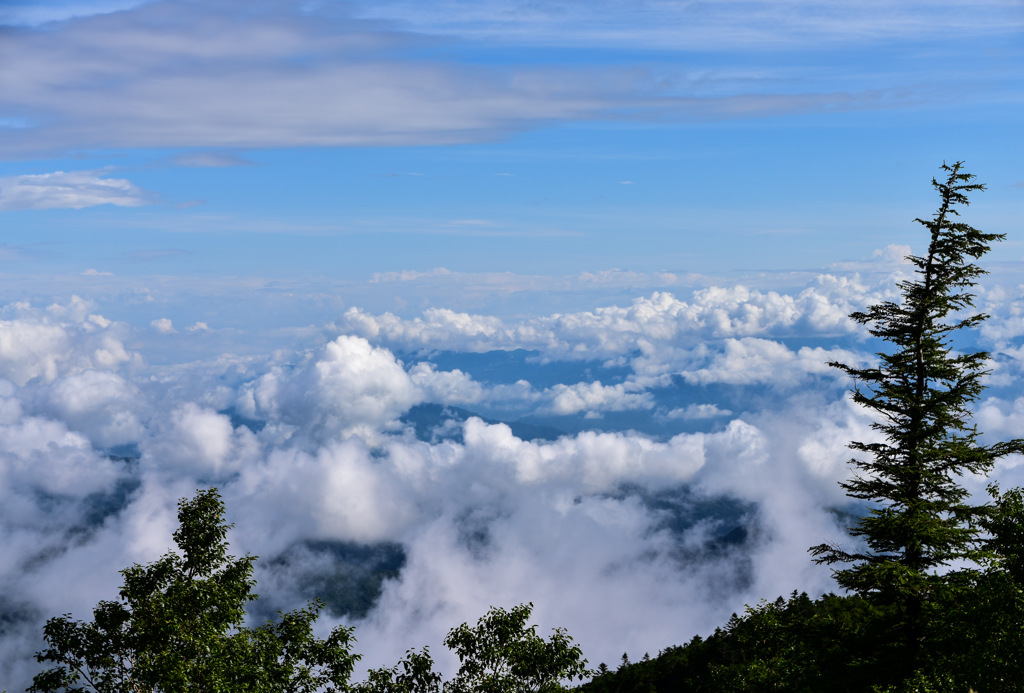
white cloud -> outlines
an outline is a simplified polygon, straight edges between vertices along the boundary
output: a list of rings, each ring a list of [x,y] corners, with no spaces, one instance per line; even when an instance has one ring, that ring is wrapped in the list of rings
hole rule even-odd
[[[1011,286],[999,286],[981,294],[981,304],[983,311],[994,318],[983,323],[980,329],[982,336],[1003,350],[1007,349],[1011,340],[1024,335],[1024,285]]]
[[[159,318],[150,322],[151,326],[159,332],[165,334],[172,334],[176,332],[172,322],[169,318]]]
[[[724,409],[720,409],[717,405],[708,403],[709,404],[691,404],[684,408],[676,408],[659,415],[662,417],[669,419],[694,420],[709,419],[728,416],[732,414],[731,410]]]
[[[839,378],[839,372],[827,365],[831,360],[855,365],[865,362],[865,356],[846,350],[802,347],[795,352],[777,341],[747,337],[740,339],[725,339],[723,352],[712,355],[709,363],[695,369],[683,370],[682,375],[687,381],[696,384],[723,383],[733,385],[774,385],[784,387],[793,387],[803,382],[810,376],[832,375]]]
[[[290,370],[278,367],[247,386],[239,400],[240,409],[253,416],[277,419],[294,426],[300,426],[320,441],[359,434],[373,440],[379,431],[393,424],[399,415],[423,399],[423,394],[393,355],[385,349],[373,346],[363,338],[351,336],[341,336],[334,340],[296,369]]]
[[[67,172],[60,171],[52,173],[27,175],[0,178],[0,211],[57,209],[64,208],[78,209],[107,204],[126,207],[139,207],[150,203],[150,196],[126,179],[102,177],[102,172],[92,171],[77,171]]]
[[[872,440],[871,420],[826,375],[825,360],[865,358],[852,351],[782,342],[800,336],[849,343],[858,339],[847,323],[829,317],[876,291],[851,278],[825,277],[791,292],[715,286],[683,298],[659,292],[622,306],[512,320],[438,309],[411,320],[354,310],[344,318],[355,334],[324,337],[325,329],[288,333],[288,339],[306,339],[299,350],[196,360],[189,346],[220,334],[179,333],[173,354],[147,364],[146,338],[162,345],[146,315],[138,329],[103,317],[95,306],[78,298],[41,309],[22,303],[0,308],[0,576],[0,591],[31,613],[0,636],[0,669],[12,673],[11,690],[38,671],[32,657],[44,617],[68,612],[85,619],[97,601],[115,595],[120,567],[157,558],[169,545],[176,500],[212,483],[220,486],[227,502],[234,552],[261,555],[258,591],[286,609],[310,598],[295,585],[301,566],[284,566],[274,558],[304,542],[397,543],[408,559],[396,577],[385,582],[379,604],[355,624],[364,666],[392,665],[407,647],[435,643],[456,623],[477,618],[489,605],[533,601],[542,626],[566,626],[593,662],[615,662],[625,648],[633,658],[708,632],[744,604],[801,588],[815,593],[834,588],[827,569],[810,564],[807,546],[844,537],[833,513],[848,502],[836,482],[846,476],[849,440]],[[550,440],[518,439],[510,426],[473,418],[449,425],[447,438],[424,442],[396,422],[412,405],[427,401],[483,407],[496,402],[516,416],[638,410],[683,433],[656,436],[589,429]],[[444,370],[424,355],[405,363],[376,342],[431,349],[535,348],[559,382],[500,379],[500,385],[474,379],[472,365]],[[1013,437],[1024,419],[1024,398],[1012,394],[980,403],[977,420],[988,436]],[[581,378],[580,354],[635,367],[622,381]],[[709,551],[709,542],[739,525],[751,531],[750,543]],[[682,372],[681,403],[661,405],[655,390]],[[99,451],[133,443],[141,457],[129,463],[114,462]],[[1024,466],[1011,459],[997,471],[997,479],[1012,479]],[[705,505],[734,508],[725,519],[699,515]],[[744,398],[751,383],[771,389],[765,397]],[[1017,351],[1007,350],[1007,371],[1016,372]],[[719,391],[739,395],[733,400],[714,399]]]
[[[667,443],[659,443],[640,436],[610,433],[583,432],[574,437],[564,437],[550,443],[523,441],[513,436],[508,426],[486,424],[477,419],[470,419],[465,426],[465,450],[467,458],[478,464],[490,465],[493,471],[506,470],[496,480],[510,475],[519,483],[534,484],[557,479],[561,485],[570,480],[589,492],[613,490],[617,484],[628,481],[664,483],[680,482],[690,478],[704,465],[702,435],[679,435]]]
[[[534,616],[544,633],[554,626],[566,627],[581,645],[593,665],[603,660],[614,663],[625,648],[637,659],[645,650],[655,653],[668,642],[681,642],[688,632],[711,630],[717,617],[727,618],[728,612],[712,615],[706,605],[712,602],[713,587],[735,579],[728,561],[681,566],[670,558],[672,540],[663,533],[651,532],[651,514],[637,502],[588,497],[578,502],[541,492],[527,496],[491,523],[485,550],[467,548],[456,524],[445,520],[427,523],[410,543],[408,563],[400,578],[386,586],[379,609],[357,627],[360,646],[370,666],[397,661],[407,641],[428,644],[442,666],[450,670],[456,666],[439,642],[451,624],[475,620],[492,605],[509,605],[530,601],[535,604]]]
[[[297,537],[367,542],[396,539],[418,516],[416,498],[410,494],[408,486],[389,464],[373,459],[365,443],[356,437],[345,441],[329,443],[313,452],[285,448],[271,451],[263,464],[247,464],[242,468],[237,491],[249,496],[240,509],[262,548],[274,547],[280,551]]]
[[[876,270],[882,267],[887,267],[893,271],[901,271],[905,272],[913,268],[907,258],[913,253],[911,247],[907,245],[895,244],[889,244],[883,248],[874,250],[869,260],[851,261],[840,262],[830,265],[831,270],[850,272],[870,270]]]
[[[233,428],[228,417],[191,402],[186,402],[170,413],[166,420],[158,420],[150,432],[151,437],[142,440],[143,463],[156,472],[206,480],[207,483],[223,481],[247,464],[256,464],[261,454],[255,436],[245,427]]]
[[[33,378],[40,377],[47,380],[52,380],[57,376],[58,362],[67,351],[67,336],[65,331],[60,325],[15,320],[17,321],[0,321],[0,374],[19,384],[23,384]]]
[[[141,396],[137,388],[118,374],[107,371],[88,370],[78,373],[74,373],[58,379],[43,391],[44,411],[87,437],[98,447],[103,448],[140,441],[143,435],[143,426],[135,414],[141,404]]]
[[[637,409],[652,409],[654,405],[653,397],[648,393],[631,392],[625,384],[605,385],[598,381],[588,383],[578,383],[571,385],[558,384],[548,390],[545,394],[553,398],[549,409],[553,414],[568,415],[584,411],[595,412],[603,410],[610,411],[621,411]]]
[[[625,648],[634,657],[712,630],[751,595],[780,594],[798,583],[813,591],[829,585],[827,570],[816,569],[806,557],[806,547],[838,532],[812,489],[835,484],[835,475],[819,483],[820,469],[810,470],[785,446],[803,441],[817,432],[787,410],[763,425],[737,421],[720,433],[681,435],[661,444],[636,435],[584,433],[547,444],[515,440],[507,427],[467,421],[465,451],[442,467],[463,492],[460,496],[442,484],[447,512],[420,523],[407,541],[410,559],[399,580],[387,584],[380,607],[358,630],[370,665],[397,660],[405,641],[434,644],[450,623],[473,618],[490,604],[533,600],[543,623],[567,626],[593,661],[614,661]],[[679,538],[664,530],[658,510],[644,506],[637,496],[602,495],[625,481],[651,489],[672,488],[685,480],[715,492],[728,491],[759,504],[761,542],[747,556],[726,552],[716,559],[700,553],[712,527],[695,525]],[[470,528],[485,535],[484,546],[468,546],[461,536]],[[613,605],[596,619],[590,606],[596,602]],[[466,516],[460,507],[491,509]],[[743,587],[747,570],[755,576],[755,584]],[[831,502],[841,495],[829,488],[825,496]],[[679,556],[689,550],[697,552],[687,560]]]
[[[846,316],[880,295],[854,278],[820,275],[807,287],[795,294],[750,289],[743,286],[711,287],[695,290],[688,301],[662,291],[634,300],[627,306],[608,306],[589,311],[532,317],[511,324],[493,316],[477,315],[438,308],[427,309],[420,318],[404,319],[390,313],[373,315],[354,307],[347,310],[337,327],[341,331],[356,334],[400,350],[437,349],[472,351],[524,348],[542,351],[548,358],[593,359],[635,358],[634,367],[638,373],[670,368],[666,359],[681,363],[690,357],[683,350],[726,338],[802,336],[845,337],[859,329]]]
[[[980,431],[997,440],[1020,437],[1024,426],[1024,397],[1019,397],[1011,401],[1006,401],[999,398],[988,398],[980,404],[975,417]]]
[[[8,320],[0,320],[0,376],[8,379],[20,386],[32,380],[51,382],[62,373],[73,373],[91,369],[113,370],[138,358],[126,349],[122,341],[122,326],[112,323],[99,315],[90,313],[91,304],[75,297],[68,305],[52,305],[45,311],[39,311],[28,305],[16,304],[7,308],[17,316]]]
[[[118,475],[112,463],[94,452],[85,437],[70,431],[61,423],[37,417],[24,417],[13,423],[0,426],[0,470],[6,503],[15,495],[35,491],[79,498],[89,494],[109,488]]]
[[[450,371],[437,371],[433,364],[421,362],[409,369],[409,375],[413,383],[423,392],[426,399],[435,402],[442,402],[446,404],[467,404],[479,402],[484,398],[485,390],[479,383],[475,382],[469,375],[458,369]]]

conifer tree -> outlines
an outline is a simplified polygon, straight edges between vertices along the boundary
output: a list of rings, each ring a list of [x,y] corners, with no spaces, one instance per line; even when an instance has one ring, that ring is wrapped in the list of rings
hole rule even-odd
[[[932,180],[942,203],[931,220],[916,219],[931,235],[926,255],[908,255],[915,277],[898,283],[902,301],[884,301],[850,317],[868,328],[870,334],[885,341],[892,349],[877,354],[878,364],[862,368],[836,362],[830,364],[854,378],[853,399],[874,414],[873,428],[881,434],[882,442],[852,442],[849,447],[862,454],[852,459],[853,478],[840,484],[850,497],[871,503],[870,512],[851,529],[852,536],[864,538],[865,549],[848,552],[835,545],[823,544],[810,549],[817,562],[853,564],[834,572],[839,585],[898,611],[907,666],[913,669],[919,656],[926,608],[947,598],[955,582],[936,573],[953,562],[976,562],[984,558],[980,521],[986,507],[973,505],[961,481],[964,474],[988,474],[997,458],[1024,450],[1024,439],[983,446],[970,411],[982,391],[988,353],[957,351],[955,339],[958,332],[977,327],[988,316],[973,311],[972,287],[985,271],[974,263],[1005,235],[985,233],[957,220],[959,207],[968,206],[968,193],[984,190],[958,163],[942,166],[945,181]]]

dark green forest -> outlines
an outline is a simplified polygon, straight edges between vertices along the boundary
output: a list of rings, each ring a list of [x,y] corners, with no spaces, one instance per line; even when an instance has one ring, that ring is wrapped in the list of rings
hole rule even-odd
[[[29,691],[358,691],[362,693],[553,692],[577,685],[588,693],[704,691],[997,692],[1024,690],[1024,492],[991,484],[984,503],[972,498],[962,482],[967,475],[986,476],[1001,457],[1024,452],[1024,439],[988,443],[972,421],[972,409],[983,391],[989,354],[957,349],[962,331],[975,329],[988,317],[974,311],[972,289],[984,271],[977,263],[1003,235],[984,233],[958,220],[970,194],[985,189],[957,163],[943,166],[943,179],[932,181],[941,201],[933,217],[916,220],[929,234],[926,252],[908,257],[914,276],[898,283],[900,302],[884,301],[850,316],[885,345],[873,366],[830,364],[852,378],[852,399],[873,414],[875,439],[850,442],[852,475],[841,485],[849,497],[871,508],[849,530],[848,545],[822,544],[809,548],[810,560],[832,566],[840,593],[813,598],[800,592],[750,606],[713,632],[631,663],[626,656],[613,669],[603,663],[593,670],[568,632],[556,628],[546,639],[529,623],[532,605],[492,609],[475,623],[452,628],[443,643],[458,656],[460,668],[448,681],[436,671],[429,650],[410,650],[395,666],[371,670],[363,683],[350,681],[357,660],[353,630],[340,625],[322,640],[312,630],[323,604],[316,602],[259,626],[246,626],[246,605],[254,600],[253,556],[233,557],[227,554],[225,509],[215,488],[179,503],[179,528],[172,537],[178,548],[151,564],[123,569],[124,583],[116,599],[99,603],[88,623],[65,615],[48,620],[43,632],[47,645],[36,657],[43,667]]]

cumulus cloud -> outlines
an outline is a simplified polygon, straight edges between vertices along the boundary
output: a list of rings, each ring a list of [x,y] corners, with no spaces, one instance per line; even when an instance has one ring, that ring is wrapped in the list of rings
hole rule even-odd
[[[67,339],[66,332],[58,325],[37,322],[17,321],[1,321],[0,326],[0,367],[2,374],[20,385],[37,376],[51,381],[56,377],[58,361],[62,359]]]
[[[74,373],[90,369],[108,370],[117,368],[136,359],[126,348],[123,342],[122,327],[112,323],[99,314],[88,312],[94,307],[88,302],[75,298],[67,306],[55,305],[42,312],[27,304],[13,304],[2,312],[15,316],[10,319],[0,319],[0,376],[10,380],[19,386],[33,380],[51,382],[63,373]]]
[[[1020,433],[1024,428],[1024,397],[1018,397],[1010,401],[999,398],[988,398],[979,406],[976,415],[976,420],[980,430],[997,440],[1020,437]]]
[[[278,419],[290,425],[300,426],[321,438],[345,437],[359,433],[372,439],[377,431],[394,423],[398,416],[422,399],[423,395],[404,368],[387,349],[376,347],[359,337],[343,335],[331,342],[297,368],[289,369],[278,367],[246,386],[238,400],[239,409],[252,417]]]
[[[209,483],[220,482],[236,471],[246,462],[253,462],[258,459],[258,450],[252,432],[244,426],[235,429],[227,416],[191,402],[186,402],[170,413],[166,420],[155,422],[151,435],[142,441],[143,460],[155,470],[205,480]]]
[[[150,203],[150,196],[126,179],[102,177],[102,172],[92,171],[59,172],[0,178],[0,211],[56,209],[62,208],[79,209],[107,204],[125,207],[139,207]]]
[[[416,364],[409,369],[409,375],[412,381],[424,394],[425,398],[437,402],[443,402],[447,404],[469,404],[479,402],[484,398],[485,389],[470,376],[459,369],[448,371],[438,371],[434,365],[426,362]]]
[[[347,440],[330,442],[310,452],[291,448],[282,448],[271,451],[263,463],[245,465],[233,492],[251,497],[242,503],[241,511],[258,535],[255,545],[265,552],[283,549],[298,537],[309,539],[372,542],[398,538],[412,522],[420,517],[416,498],[402,474],[397,472],[389,459],[374,458],[364,440],[354,437]]]
[[[808,376],[832,374],[838,376],[838,372],[827,365],[831,361],[837,361],[853,365],[864,362],[866,356],[846,350],[802,347],[795,352],[779,342],[763,339],[746,337],[741,339],[725,339],[723,351],[714,355],[706,365],[696,369],[683,371],[682,376],[689,382],[697,384],[724,383],[733,385],[746,384],[776,385],[783,387],[792,387],[806,380]]]
[[[361,626],[361,645],[374,661],[390,661],[402,653],[395,641],[410,633],[417,642],[436,643],[448,623],[473,618],[491,603],[510,603],[531,599],[542,606],[538,616],[546,623],[565,625],[579,637],[592,661],[614,661],[625,648],[635,657],[715,627],[750,594],[779,594],[797,581],[813,590],[828,586],[827,571],[816,570],[806,559],[806,547],[822,536],[837,534],[818,493],[817,477],[826,475],[831,485],[842,471],[843,448],[827,474],[805,468],[801,457],[778,458],[789,435],[802,442],[815,433],[812,425],[734,422],[718,434],[681,434],[661,444],[633,434],[584,433],[549,443],[520,441],[505,427],[472,420],[466,423],[464,451],[458,451],[441,468],[450,481],[465,476],[459,501],[446,500],[439,514],[409,530],[409,561],[399,580],[386,586],[380,605]],[[709,493],[733,493],[759,506],[758,531],[763,532],[751,556],[726,551],[716,557],[705,554],[716,524],[693,525],[680,536],[667,530],[666,509],[644,504],[643,495],[617,494],[623,483],[664,491],[667,500],[685,483]],[[613,605],[594,620],[593,603]],[[483,537],[479,543],[465,543],[466,532]],[[830,502],[840,495],[829,490],[823,496]],[[424,602],[437,604],[436,610],[423,610]],[[658,613],[673,613],[672,619],[659,618]],[[643,599],[632,600],[628,594],[644,594]]]
[[[116,476],[115,466],[94,452],[86,438],[69,430],[59,422],[38,417],[24,416],[9,424],[0,426],[0,440],[4,486],[10,495],[35,491],[62,496],[81,497],[109,487]]]
[[[143,436],[143,427],[136,414],[136,410],[141,403],[140,391],[135,386],[119,374],[108,371],[87,370],[57,379],[40,392],[41,411],[63,422],[84,435],[97,447],[104,448],[136,442]]]
[[[717,405],[708,403],[709,404],[691,404],[684,408],[676,408],[659,415],[665,418],[689,420],[700,419],[707,419],[728,416],[733,413],[727,409],[720,409]]]
[[[165,334],[172,334],[176,332],[170,319],[166,318],[160,318],[154,320],[150,323],[153,328],[159,332]]]
[[[355,624],[364,666],[392,665],[410,646],[438,645],[447,629],[496,605],[533,601],[542,627],[567,626],[591,661],[615,662],[625,649],[635,658],[710,631],[746,603],[800,589],[818,593],[835,587],[827,570],[808,561],[807,546],[845,538],[835,511],[852,509],[836,482],[846,477],[850,440],[872,441],[877,433],[824,363],[831,358],[857,363],[857,333],[833,315],[875,291],[855,277],[826,276],[794,291],[758,291],[741,287],[712,287],[682,298],[664,293],[578,313],[506,319],[437,309],[412,320],[351,309],[344,334],[307,331],[301,346],[245,358],[227,353],[197,363],[188,349],[148,366],[143,337],[171,321],[127,325],[104,318],[98,307],[80,298],[42,308],[17,303],[0,309],[0,538],[3,544],[0,663],[11,689],[30,681],[44,618],[67,612],[84,619],[98,600],[114,596],[121,566],[155,559],[169,547],[176,500],[208,485],[219,485],[227,502],[234,552],[258,554],[260,609],[293,608],[333,586],[326,622]],[[1024,421],[1024,401],[1012,384],[979,405],[978,423],[990,436],[1012,437]],[[365,610],[357,614],[337,594],[358,567],[351,557],[385,550],[399,557],[385,575],[366,567],[375,588],[359,594]],[[498,377],[480,366],[479,350],[527,347],[535,352]],[[428,402],[486,410],[491,421],[475,416],[411,420],[411,407]],[[616,415],[658,421],[660,435],[603,427]],[[576,428],[531,437],[547,417],[581,422]],[[1016,458],[999,467],[996,478],[1013,480],[1023,467]],[[174,342],[208,342],[212,336],[182,330]],[[1017,372],[1017,352],[1008,346],[1006,372]],[[835,340],[834,347],[800,344],[800,338]]]
[[[1014,339],[1024,335],[1024,284],[1015,286],[997,286],[985,292],[981,295],[983,311],[995,318],[982,324],[980,331],[982,336],[990,341],[1000,348],[1007,349]]]
[[[618,411],[637,409],[651,409],[654,405],[653,397],[648,393],[630,392],[625,384],[605,385],[598,381],[587,383],[578,383],[571,385],[558,384],[552,388],[549,393],[552,397],[550,408],[551,413],[562,415],[584,411],[597,412],[601,410]]]
[[[542,360],[597,361],[608,367],[627,367],[631,372],[620,382],[603,382],[599,376],[583,382],[566,382],[542,388],[503,389],[492,384],[476,383],[463,371],[440,374],[421,364],[413,375],[430,400],[458,404],[478,402],[500,409],[504,397],[512,398],[504,404],[517,407],[533,403],[535,415],[600,417],[606,412],[655,410],[654,390],[673,387],[673,376],[693,386],[725,385],[791,388],[820,378],[838,384],[840,373],[827,365],[831,361],[865,363],[870,357],[850,347],[858,340],[857,328],[846,314],[882,294],[853,277],[818,275],[806,287],[792,293],[756,290],[739,285],[728,287],[714,286],[697,289],[685,300],[667,292],[656,292],[624,306],[610,305],[590,311],[534,316],[512,322],[490,315],[471,314],[443,308],[428,308],[420,317],[402,318],[390,313],[374,315],[353,306],[334,327],[403,353],[427,354],[435,350],[479,352],[530,348]],[[671,415],[656,414],[661,422],[714,418],[712,412],[673,408]],[[785,339],[832,340],[832,346],[790,346]],[[440,389],[441,381],[447,382],[448,391]]]
[[[666,291],[635,299],[629,306],[609,306],[583,312],[533,317],[511,325],[496,317],[463,313],[441,308],[427,309],[420,318],[404,319],[390,313],[372,315],[356,307],[347,310],[338,328],[399,349],[448,349],[468,351],[521,348],[539,349],[556,358],[613,358],[639,349],[644,342],[669,345],[698,344],[707,339],[797,335],[833,336],[850,335],[857,328],[846,316],[879,295],[855,278],[820,275],[813,283],[795,295],[751,289],[741,286],[704,288],[694,291],[689,300],[683,300]]]

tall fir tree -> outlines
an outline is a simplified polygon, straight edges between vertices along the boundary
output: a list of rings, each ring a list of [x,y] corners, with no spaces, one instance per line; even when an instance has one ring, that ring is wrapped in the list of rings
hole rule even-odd
[[[961,481],[965,474],[987,474],[999,457],[1024,450],[1024,439],[983,446],[970,409],[983,390],[988,352],[959,352],[954,344],[956,333],[976,327],[989,316],[973,311],[972,287],[985,271],[974,263],[1005,235],[984,233],[958,220],[957,207],[968,206],[968,193],[985,189],[957,163],[942,166],[945,182],[932,181],[942,201],[932,219],[916,219],[931,235],[926,255],[908,255],[916,276],[898,283],[902,302],[884,301],[850,317],[868,328],[869,333],[891,345],[891,351],[878,353],[878,365],[861,368],[836,362],[830,364],[854,378],[853,399],[874,414],[873,428],[881,434],[882,442],[852,442],[849,447],[862,454],[851,460],[855,474],[841,485],[850,497],[871,503],[869,513],[860,519],[850,534],[863,538],[865,549],[849,552],[828,543],[811,548],[816,562],[853,564],[834,573],[840,586],[895,609],[906,666],[912,670],[920,656],[926,609],[949,598],[956,582],[937,573],[954,562],[977,562],[985,557],[979,521],[987,508],[973,504]]]

